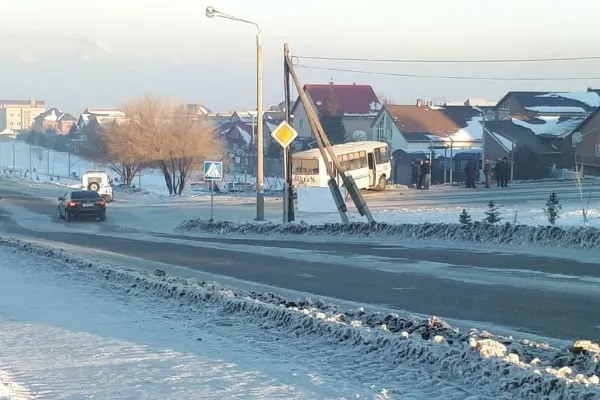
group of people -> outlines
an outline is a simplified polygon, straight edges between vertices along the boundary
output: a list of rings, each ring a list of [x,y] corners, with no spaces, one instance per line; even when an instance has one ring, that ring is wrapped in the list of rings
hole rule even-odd
[[[498,187],[507,187],[510,176],[510,164],[507,156],[502,159],[498,159],[495,163],[492,160],[486,159],[483,166],[483,172],[485,179],[485,187],[489,188],[494,177]],[[431,182],[431,166],[429,158],[422,160],[416,160],[413,164],[416,168],[418,172],[418,178],[416,186],[417,189],[425,190],[429,189]],[[476,182],[478,178],[478,164],[475,159],[471,159],[466,163],[464,170],[466,178],[466,188],[476,188]]]
[[[510,164],[507,157],[502,158],[504,159],[498,159],[493,165],[491,160],[487,159],[485,160],[483,168],[483,172],[485,177],[485,187],[489,189],[492,179],[492,173],[494,176],[498,187],[507,187],[510,176]]]
[[[417,189],[426,190],[430,189],[431,179],[431,167],[429,159],[421,160],[418,166],[418,176]]]

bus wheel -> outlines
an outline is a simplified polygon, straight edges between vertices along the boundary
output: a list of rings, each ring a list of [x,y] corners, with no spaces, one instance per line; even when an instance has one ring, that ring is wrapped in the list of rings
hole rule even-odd
[[[381,175],[378,182],[377,189],[377,190],[382,191],[383,191],[386,189],[387,185],[387,179],[385,175]]]

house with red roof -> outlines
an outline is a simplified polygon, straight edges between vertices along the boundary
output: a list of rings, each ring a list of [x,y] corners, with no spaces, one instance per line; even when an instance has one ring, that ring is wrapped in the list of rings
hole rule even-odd
[[[34,130],[39,133],[44,133],[50,130],[62,135],[68,134],[74,124],[76,124],[77,120],[74,116],[55,107],[53,107],[34,118]]]
[[[382,106],[373,89],[370,85],[349,84],[341,85],[332,83],[326,84],[306,84],[304,89],[317,113],[330,140],[334,143],[367,140],[372,139],[372,131],[370,127],[373,120],[377,115]],[[300,137],[314,137],[304,106],[298,97],[291,111],[293,118],[293,125]]]

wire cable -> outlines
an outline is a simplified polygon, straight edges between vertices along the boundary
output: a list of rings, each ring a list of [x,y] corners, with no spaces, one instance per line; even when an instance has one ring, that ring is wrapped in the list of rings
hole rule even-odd
[[[525,63],[548,62],[590,61],[593,60],[600,60],[600,56],[559,57],[549,58],[535,58],[513,59],[449,59],[445,60],[441,59],[388,59],[366,58],[338,57],[312,56],[294,56],[295,59],[334,61],[370,62],[385,63],[420,63],[424,64],[429,63],[463,63],[467,64],[484,63]]]
[[[296,67],[301,68],[319,70],[343,72],[362,74],[378,75],[411,78],[438,79],[457,80],[473,80],[496,81],[562,81],[585,80],[600,80],[600,77],[552,77],[548,78],[538,77],[517,77],[513,78],[509,77],[460,76],[454,75],[429,75],[417,74],[399,73],[375,71],[362,70],[327,67],[323,67],[301,64],[297,64]]]

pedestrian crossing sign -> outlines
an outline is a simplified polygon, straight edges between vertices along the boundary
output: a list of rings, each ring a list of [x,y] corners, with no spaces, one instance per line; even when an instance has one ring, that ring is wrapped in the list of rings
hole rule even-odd
[[[204,161],[204,179],[207,181],[221,181],[223,177],[223,163],[216,161]]]

